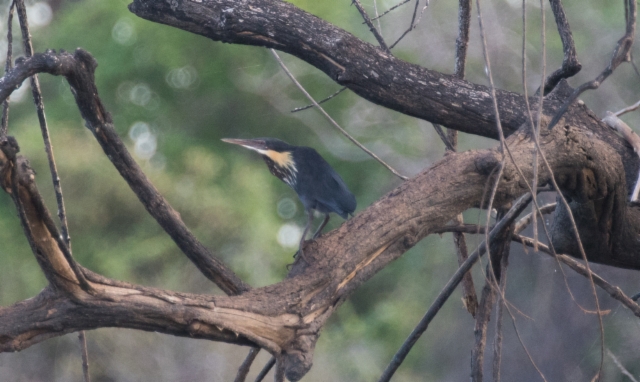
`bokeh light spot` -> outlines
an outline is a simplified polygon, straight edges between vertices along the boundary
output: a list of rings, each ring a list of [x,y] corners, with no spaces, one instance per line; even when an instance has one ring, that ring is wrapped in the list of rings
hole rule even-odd
[[[300,238],[302,233],[302,229],[298,226],[290,223],[287,223],[281,226],[277,234],[277,240],[279,244],[283,247],[288,248],[293,248],[298,246]]]
[[[186,89],[192,86],[196,81],[198,77],[197,70],[193,67],[189,65],[183,67],[174,69],[170,71],[167,75],[165,79],[166,81],[171,87],[179,89]]]
[[[27,16],[30,26],[37,28],[38,27],[42,27],[47,25],[51,22],[53,14],[51,7],[48,3],[44,2],[37,2],[32,5],[27,7]]]
[[[297,206],[294,200],[288,197],[285,197],[280,200],[277,205],[277,212],[280,217],[284,219],[289,219],[295,216],[297,210]]]
[[[119,44],[127,46],[131,45],[135,43],[137,39],[137,34],[133,22],[128,18],[120,18],[112,28],[112,36],[113,40]]]

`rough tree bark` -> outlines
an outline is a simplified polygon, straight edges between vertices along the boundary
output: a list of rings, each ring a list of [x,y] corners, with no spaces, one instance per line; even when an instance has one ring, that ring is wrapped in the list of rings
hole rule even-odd
[[[0,80],[0,103],[29,75],[43,72],[66,77],[74,93],[81,114],[107,154],[152,215],[176,241],[189,240],[181,248],[200,270],[233,296],[194,295],[138,286],[103,277],[79,266],[66,254],[55,227],[47,223],[48,214],[41,203],[27,160],[16,155],[17,145],[11,139],[0,142],[0,179],[4,190],[9,193],[22,213],[25,232],[51,285],[34,298],[0,309],[0,351],[17,351],[52,337],[76,331],[104,327],[123,327],[260,347],[272,353],[284,367],[288,379],[295,381],[303,377],[312,366],[314,348],[322,326],[343,301],[359,286],[424,238],[470,207],[484,207],[485,188],[503,158],[497,149],[448,154],[440,161],[398,187],[335,230],[304,246],[311,265],[299,260],[283,282],[252,290],[197,243],[165,200],[148,193],[150,185],[115,134],[110,117],[102,105],[92,79],[96,63],[87,52],[78,49],[75,54],[48,52],[17,62],[15,68]],[[497,137],[491,97],[488,88],[407,63],[290,4],[273,0],[239,1],[136,0],[129,7],[136,15],[224,42],[275,48],[307,61],[361,96],[379,105],[453,129],[493,138]],[[626,202],[638,170],[637,157],[626,142],[605,125],[583,104],[572,105],[558,124],[550,130],[544,127],[573,90],[563,81],[545,99],[540,142],[563,194],[569,199],[589,260],[622,268],[640,269],[639,245],[640,211]],[[507,157],[494,204],[502,207],[529,190],[516,168],[516,163],[528,181],[533,175],[531,164],[532,141],[526,122],[525,100],[519,93],[497,91],[500,116],[514,161]],[[580,257],[566,211],[559,202],[551,230],[556,251]],[[548,184],[551,174],[544,167],[539,170],[539,185]]]

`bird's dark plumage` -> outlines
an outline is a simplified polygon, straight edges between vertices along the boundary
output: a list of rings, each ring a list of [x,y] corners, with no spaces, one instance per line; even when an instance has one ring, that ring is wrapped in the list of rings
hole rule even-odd
[[[345,219],[354,212],[356,205],[355,198],[337,172],[313,148],[301,146],[294,146],[278,139],[270,138],[259,138],[255,139],[222,139],[226,142],[239,145],[260,153],[265,161],[271,173],[292,187],[299,197],[307,212],[309,219],[300,243],[300,253],[303,254],[302,245],[313,219],[313,209],[325,214],[325,219],[316,232],[313,238],[317,237],[328,221],[330,212],[336,213]]]

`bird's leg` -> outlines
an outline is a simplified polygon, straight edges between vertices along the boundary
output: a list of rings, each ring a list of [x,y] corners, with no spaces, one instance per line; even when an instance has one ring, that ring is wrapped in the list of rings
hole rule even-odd
[[[320,234],[328,222],[330,218],[330,216],[328,212],[326,215],[325,213],[325,217],[321,224],[314,234],[312,238],[312,239],[316,239]]]
[[[308,220],[304,230],[301,237],[299,247],[299,253],[305,261],[309,264],[311,264],[305,256],[303,252],[303,246],[305,239],[306,236],[313,223],[313,210],[309,209],[307,211],[308,216]]]

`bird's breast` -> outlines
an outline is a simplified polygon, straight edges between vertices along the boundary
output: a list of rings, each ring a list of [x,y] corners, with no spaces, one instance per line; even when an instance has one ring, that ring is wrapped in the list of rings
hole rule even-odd
[[[273,160],[268,156],[263,156],[264,159],[271,173],[291,187],[294,188],[296,181],[296,175],[295,166],[289,166],[285,165],[283,166]]]

